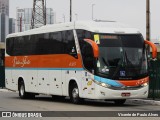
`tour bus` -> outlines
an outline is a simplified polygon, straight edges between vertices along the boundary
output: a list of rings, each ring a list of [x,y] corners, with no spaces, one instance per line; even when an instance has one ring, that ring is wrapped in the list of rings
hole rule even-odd
[[[85,99],[105,100],[114,101],[115,104],[125,104],[126,99],[147,98],[148,94],[149,81],[148,66],[148,61],[151,59],[155,59],[157,54],[157,49],[153,43],[144,39],[138,29],[130,27],[129,26],[118,22],[110,21],[75,21],[77,22],[60,23],[58,24],[48,25],[38,28],[22,32],[8,35],[6,39],[5,66],[5,80],[6,88],[13,91],[19,91],[19,95],[21,99],[29,98],[33,98],[37,95],[42,94],[50,95],[54,98],[69,97],[72,102],[76,104],[80,103]],[[149,45],[152,49],[152,54],[151,58],[148,58],[147,51]]]

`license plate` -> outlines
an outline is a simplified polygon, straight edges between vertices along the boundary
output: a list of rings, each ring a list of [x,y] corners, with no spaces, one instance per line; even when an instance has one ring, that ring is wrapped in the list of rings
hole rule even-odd
[[[121,96],[124,97],[128,97],[132,94],[128,93],[121,93]]]

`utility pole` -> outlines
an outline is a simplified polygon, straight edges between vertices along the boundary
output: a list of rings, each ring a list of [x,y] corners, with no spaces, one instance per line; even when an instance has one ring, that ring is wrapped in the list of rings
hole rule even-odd
[[[22,32],[23,31],[22,26],[23,28],[23,22],[25,22],[24,15],[23,17],[22,12],[18,17],[17,21],[18,25],[17,23],[18,27],[18,32]]]
[[[65,22],[65,15],[63,14],[64,24]]]
[[[146,0],[146,40],[150,41],[150,0]]]
[[[76,12],[75,17],[75,21],[79,20],[78,19],[78,14]]]
[[[92,4],[92,20],[94,20],[94,13],[93,8],[95,4]]]
[[[46,8],[47,4],[46,6],[46,0],[45,1],[45,14],[44,12],[45,18],[45,26],[47,23],[47,6]],[[51,16],[51,15],[50,14],[50,16]]]
[[[20,18],[20,32],[22,32],[22,15]]]
[[[70,23],[72,20],[72,0],[70,0]]]

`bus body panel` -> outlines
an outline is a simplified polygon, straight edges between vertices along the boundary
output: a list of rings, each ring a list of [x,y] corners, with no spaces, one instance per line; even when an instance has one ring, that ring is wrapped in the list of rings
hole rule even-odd
[[[27,74],[28,77],[26,81],[27,81],[28,87],[27,91],[30,92],[34,92],[35,94],[38,90],[38,70],[36,69],[34,70],[30,69],[32,70],[27,70],[27,72],[28,76]]]
[[[13,84],[12,81],[12,70],[11,69],[9,70],[5,69],[5,87],[12,90],[13,89],[12,84]]]
[[[94,75],[86,71],[83,71],[82,74],[82,90],[81,88],[82,93],[82,97],[85,98],[93,98],[94,97],[96,93],[95,88],[95,84],[93,84]]]
[[[62,79],[62,71],[60,70],[50,70],[48,71],[49,75],[48,73],[49,79],[49,83],[48,81],[49,86],[48,84],[49,90],[49,94],[58,95],[63,95],[63,91],[62,84],[63,86]]]
[[[82,85],[81,86],[82,82],[82,77],[81,72],[82,74],[81,70],[82,72],[82,68],[78,69],[74,68],[74,70],[66,70],[65,73],[66,89],[67,93],[68,92],[67,96],[69,96],[69,87],[70,83],[69,85],[70,81],[75,81],[77,84],[79,91],[79,96],[82,97],[82,93],[81,89]]]

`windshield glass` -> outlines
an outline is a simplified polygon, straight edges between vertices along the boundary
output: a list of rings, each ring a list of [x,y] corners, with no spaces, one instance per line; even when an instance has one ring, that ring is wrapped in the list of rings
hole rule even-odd
[[[141,35],[140,34],[134,35],[117,35],[99,34],[95,34],[94,37],[95,43],[96,41],[99,47],[100,55],[96,62],[97,70],[97,74],[111,79],[137,79],[145,76],[146,74],[147,76],[147,64],[146,53],[143,39]]]

